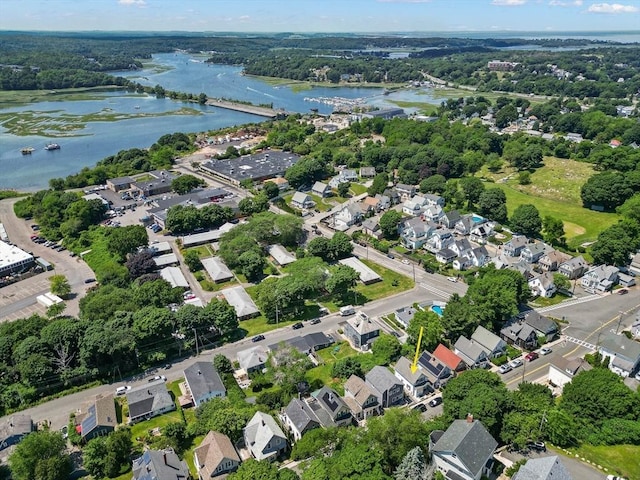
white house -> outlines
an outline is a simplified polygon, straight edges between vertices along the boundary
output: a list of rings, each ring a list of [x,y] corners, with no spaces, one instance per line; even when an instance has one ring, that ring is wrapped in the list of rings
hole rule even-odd
[[[447,248],[454,242],[454,238],[450,230],[439,230],[434,232],[424,244],[424,248],[432,253],[436,253],[441,250]]]
[[[423,397],[429,390],[429,381],[421,365],[417,364],[414,372],[412,368],[412,362],[403,356],[399,358],[394,368],[395,375],[403,384],[406,393],[416,399]]]
[[[404,202],[402,210],[406,215],[416,216],[420,214],[423,208],[427,204],[427,200],[423,196],[419,195],[414,195],[411,199]]]
[[[436,222],[440,220],[444,213],[442,207],[438,205],[428,205],[422,209],[421,215],[424,219],[429,221]]]
[[[353,203],[346,206],[334,214],[334,229],[340,231],[347,230],[351,226],[355,224],[363,218],[363,214],[361,209],[358,204]]]
[[[557,289],[554,281],[553,274],[549,272],[544,272],[546,273],[536,274],[528,281],[528,285],[531,291],[532,295],[541,297],[546,298],[550,298],[556,293]]]
[[[295,208],[301,209],[312,208],[315,204],[312,199],[308,194],[301,192],[295,192],[291,200],[291,206]]]
[[[185,383],[190,393],[195,407],[198,407],[209,400],[226,396],[226,389],[219,375],[212,362],[196,362],[184,370]]]
[[[593,267],[587,271],[581,279],[581,285],[586,289],[598,292],[604,292],[610,290],[617,280],[619,271],[617,267],[604,265],[602,265]]]
[[[436,225],[431,222],[425,221],[418,217],[417,217],[404,221],[401,228],[401,240],[404,247],[413,250],[421,248],[432,233],[433,234],[436,230]]]
[[[623,377],[627,377],[633,373],[640,365],[640,343],[634,341],[629,339],[624,335],[619,335],[609,334],[600,341],[598,349],[603,358],[609,358],[609,369],[618,375]]]
[[[288,447],[286,436],[271,415],[258,411],[255,414],[244,429],[244,438],[246,446],[256,460],[273,460]]]
[[[331,187],[325,183],[318,181],[316,181],[312,188],[312,193],[319,196],[323,198],[327,196],[331,193]]]
[[[570,360],[563,357],[558,357],[551,362],[549,366],[548,377],[549,384],[554,387],[559,388],[561,391],[567,383],[571,382],[574,376],[583,371],[587,371],[593,368],[583,358],[575,358]]]

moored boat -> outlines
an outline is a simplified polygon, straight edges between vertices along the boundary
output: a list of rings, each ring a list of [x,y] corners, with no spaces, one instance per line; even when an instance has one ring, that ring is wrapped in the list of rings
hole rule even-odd
[[[24,155],[31,154],[35,149],[32,147],[25,147],[21,149],[21,153]]]
[[[61,148],[59,144],[55,143],[50,143],[45,146],[45,150],[57,150]]]

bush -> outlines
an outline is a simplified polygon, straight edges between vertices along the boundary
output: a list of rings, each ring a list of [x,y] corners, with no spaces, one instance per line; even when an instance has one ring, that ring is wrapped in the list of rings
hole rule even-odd
[[[502,355],[500,356],[495,358],[490,361],[496,366],[501,366],[507,363],[509,360],[507,355]]]
[[[520,356],[522,353],[520,350],[510,345],[507,345],[507,356],[512,359]]]
[[[214,291],[215,289],[215,283],[208,280],[202,280],[200,283],[202,287],[205,291]]]

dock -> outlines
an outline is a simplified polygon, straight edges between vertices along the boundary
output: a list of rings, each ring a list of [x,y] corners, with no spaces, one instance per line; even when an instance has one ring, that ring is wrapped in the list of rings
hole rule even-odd
[[[285,111],[272,109],[272,108],[256,106],[249,104],[235,102],[219,99],[215,99],[211,98],[206,101],[207,105],[225,109],[237,111],[269,118],[276,118],[279,116],[286,115]]]

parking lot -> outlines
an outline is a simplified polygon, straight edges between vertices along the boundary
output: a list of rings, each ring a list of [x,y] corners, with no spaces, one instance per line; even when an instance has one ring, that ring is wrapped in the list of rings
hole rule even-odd
[[[43,315],[46,311],[45,307],[37,303],[36,297],[49,291],[49,278],[55,273],[50,271],[35,276],[4,287],[0,291],[0,321],[9,321],[30,316],[34,314],[38,314]]]

